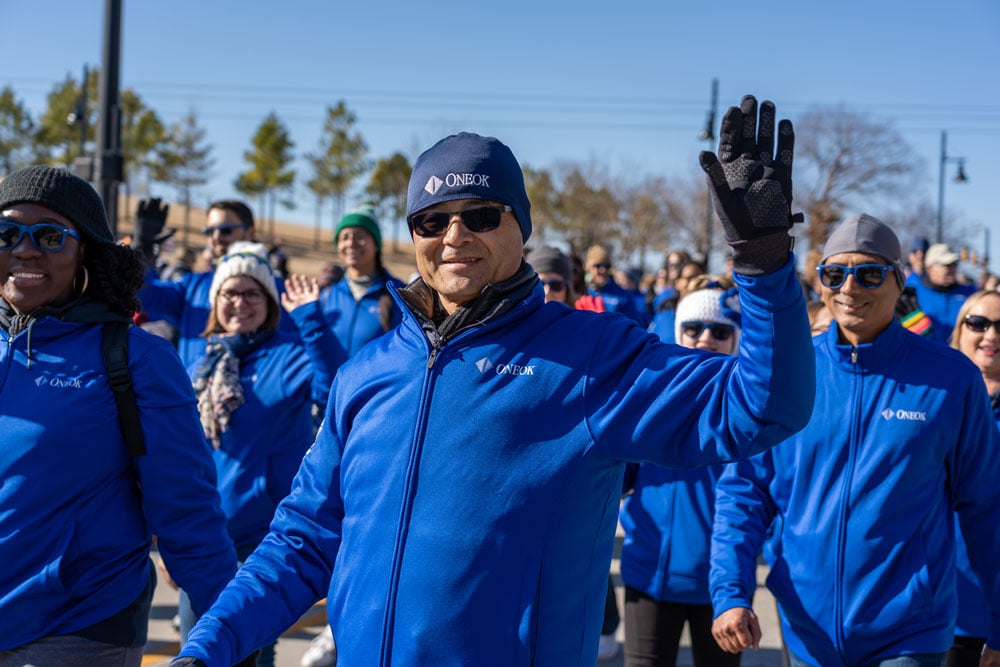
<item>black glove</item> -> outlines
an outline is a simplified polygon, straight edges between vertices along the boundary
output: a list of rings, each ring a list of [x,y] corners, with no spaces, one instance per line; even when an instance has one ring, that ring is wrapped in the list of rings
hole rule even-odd
[[[170,662],[169,667],[207,667],[206,663],[197,658],[186,656],[176,658]],[[242,660],[232,667],[256,667],[259,654],[259,650],[252,653]]]
[[[715,209],[724,227],[726,239],[733,249],[733,271],[748,275],[759,275],[777,270],[787,262],[793,241],[788,232],[794,222],[802,222],[802,214],[791,215],[794,134],[792,123],[786,119],[780,121],[776,157],[774,153],[775,106],[770,100],[760,104],[760,125],[757,129],[757,100],[748,94],[742,100],[740,108],[730,107],[722,121],[718,156],[708,151],[700,153],[700,164],[708,176]]]
[[[149,259],[155,258],[156,246],[161,243],[172,235],[173,229],[164,231],[169,205],[165,204],[158,198],[140,200],[137,208],[133,234],[132,247],[142,252]]]
[[[919,304],[915,288],[911,286],[904,286],[896,303],[895,312],[904,328],[916,334],[923,336],[929,336],[933,329],[933,324],[929,317],[923,312]]]

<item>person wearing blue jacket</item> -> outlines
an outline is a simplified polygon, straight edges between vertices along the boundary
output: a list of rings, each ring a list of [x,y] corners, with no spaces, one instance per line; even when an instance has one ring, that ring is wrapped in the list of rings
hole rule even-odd
[[[365,344],[396,326],[401,319],[401,312],[389,293],[389,284],[401,288],[402,282],[389,274],[382,262],[382,237],[376,214],[371,206],[362,206],[342,217],[335,230],[334,237],[339,259],[345,267],[345,277],[320,291],[319,300],[303,305],[290,313],[305,341],[310,341],[315,334],[331,330],[343,346],[346,358],[352,356]],[[311,643],[301,661],[302,667],[328,667],[335,664],[335,645],[328,625]],[[325,400],[314,405],[317,428],[326,405]]]
[[[307,346],[278,328],[282,310],[266,247],[258,243],[239,241],[231,244],[214,271],[209,297],[212,308],[203,332],[207,340],[205,356],[189,368],[206,437],[212,445],[219,490],[229,533],[241,562],[249,555],[266,534],[277,504],[287,495],[302,458],[313,439],[311,405],[325,402],[336,368],[343,362],[344,352],[330,330],[323,327]],[[318,298],[318,284],[295,275],[286,284],[288,289],[280,299],[288,309]],[[183,589],[179,602],[182,641],[197,618]],[[258,660],[259,667],[273,666],[274,648],[268,645]]]
[[[851,216],[829,237],[818,272],[823,299],[835,318],[827,333],[815,336],[816,400],[808,426],[785,442],[749,460],[730,464],[718,482],[711,556],[710,584],[716,616],[712,632],[723,648],[733,653],[758,644],[761,629],[751,608],[757,555],[767,540],[768,586],[778,602],[783,635],[795,666],[941,665],[954,633],[956,613],[954,516],[956,509],[971,561],[990,603],[990,622],[982,665],[1000,665],[1000,530],[1000,439],[980,373],[962,353],[906,331],[894,314],[903,281],[899,240],[887,225],[868,215]]]
[[[994,419],[1000,429],[1000,292],[987,290],[975,292],[966,299],[959,310],[950,340],[950,345],[964,354],[979,368],[990,399]],[[989,627],[989,616],[985,595],[972,568],[965,542],[960,533],[956,533],[957,550],[957,578],[956,582],[958,607],[954,642],[949,651],[946,667],[965,667],[978,665]]]
[[[588,276],[588,291],[586,295],[591,302],[599,300],[603,307],[594,308],[589,306],[585,308],[599,312],[615,312],[620,313],[634,320],[645,328],[649,323],[643,311],[639,309],[634,295],[622,287],[615,281],[612,269],[611,254],[607,249],[599,245],[593,245],[586,252],[585,268]]]
[[[129,324],[144,268],[139,254],[116,243],[99,195],[87,182],[65,170],[39,165],[10,173],[0,185],[0,464],[0,665],[119,665],[137,667],[141,660],[155,580],[149,554],[155,533],[159,555],[190,594],[195,610],[205,612],[236,570],[236,557],[225,529],[209,448],[201,431],[193,390],[170,342],[133,326],[127,330],[128,366],[146,453],[128,448],[102,351],[105,326]]]
[[[349,213],[342,218],[336,227],[335,234],[338,255],[345,267],[345,274],[343,279],[323,289],[320,295],[318,306],[324,318],[351,357],[366,343],[398,325],[401,318],[401,311],[389,295],[388,286],[402,287],[403,283],[388,273],[382,262],[382,237],[376,216],[371,207],[365,206]]]
[[[715,484],[722,471],[722,464],[682,469],[660,467],[649,463],[627,465],[623,488],[626,494],[619,516],[624,535],[620,560],[622,581],[625,585],[625,667],[670,667],[676,664],[682,631],[687,623],[695,667],[723,667],[740,664],[740,656],[721,651],[711,632],[713,616],[708,583],[710,538],[714,511]],[[735,290],[707,287],[690,293],[678,303],[676,329],[673,336],[681,346],[724,354],[736,354],[740,332],[740,318]]]
[[[151,320],[165,320],[178,331],[177,350],[186,368],[204,356],[205,340],[201,335],[211,309],[209,295],[214,273],[214,266],[206,271],[188,273],[178,281],[160,280],[151,261],[144,284],[139,293],[142,309]],[[213,265],[223,257],[232,243],[239,241],[254,241],[254,219],[251,209],[240,200],[220,200],[208,204],[207,224],[203,231],[208,239]],[[166,217],[166,209],[146,206],[140,201],[140,213],[136,219],[136,238],[152,235],[158,228],[162,228]],[[295,325],[286,317],[281,326],[289,333],[295,333]],[[283,281],[279,278],[279,293],[283,291]]]
[[[508,147],[494,138],[465,132],[444,138],[417,158],[410,181],[406,208],[420,277],[404,289],[391,288],[404,315],[400,326],[366,346],[338,370],[322,427],[263,541],[192,633],[173,665],[228,665],[276,637],[324,594],[343,665],[595,665],[625,461],[650,460],[672,468],[708,465],[761,452],[805,424],[815,387],[804,303],[790,252],[792,124],[781,120],[775,152],[774,104],[763,103],[757,128],[757,101],[749,96],[724,118],[719,157],[703,153],[702,164],[717,191],[719,215],[733,247],[745,328],[738,356],[726,357],[664,344],[630,320],[547,303],[534,271],[522,258],[532,223],[520,165]]]
[[[954,325],[956,316],[965,299],[976,290],[975,285],[958,283],[957,274],[960,257],[944,243],[935,243],[928,248],[924,256],[924,270],[922,274],[912,273],[905,283],[914,289],[916,298],[932,325],[926,334],[932,339],[947,344]]]

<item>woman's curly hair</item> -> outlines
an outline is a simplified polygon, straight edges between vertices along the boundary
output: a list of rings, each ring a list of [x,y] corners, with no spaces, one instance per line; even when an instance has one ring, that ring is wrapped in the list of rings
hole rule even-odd
[[[116,312],[130,317],[141,309],[137,294],[143,285],[146,265],[139,252],[127,246],[103,244],[88,244],[83,263],[89,274],[88,295],[105,302]]]

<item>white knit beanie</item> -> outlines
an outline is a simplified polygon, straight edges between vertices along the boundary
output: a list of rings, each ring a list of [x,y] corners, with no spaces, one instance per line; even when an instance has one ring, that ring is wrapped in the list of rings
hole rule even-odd
[[[219,291],[222,285],[227,279],[237,276],[246,275],[257,281],[276,304],[280,304],[274,275],[269,263],[267,249],[263,244],[246,241],[236,241],[229,246],[226,255],[222,257],[216,266],[210,289],[210,303],[214,305]]]
[[[725,291],[718,288],[707,288],[693,292],[682,299],[677,306],[675,320],[675,341],[680,344],[683,323],[693,321],[725,324],[734,326],[734,345],[738,345],[741,330],[739,301],[735,289]]]

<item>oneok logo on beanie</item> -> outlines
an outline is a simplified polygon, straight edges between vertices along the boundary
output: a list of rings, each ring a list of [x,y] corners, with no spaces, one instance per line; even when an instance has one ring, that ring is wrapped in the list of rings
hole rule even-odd
[[[448,173],[443,180],[433,175],[428,180],[424,187],[425,191],[432,195],[436,194],[442,185],[444,185],[450,188],[465,186],[473,186],[486,188],[490,187],[489,181],[490,177],[489,175],[474,173]]]
[[[436,194],[439,189],[444,182],[436,176],[432,175],[428,180],[424,187],[425,191],[432,195]]]

